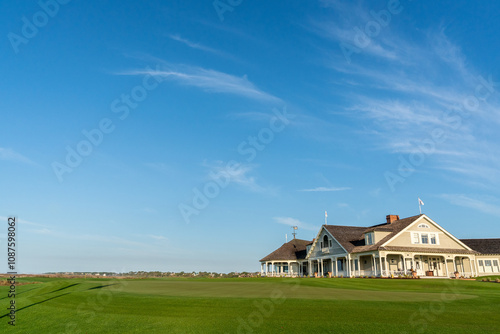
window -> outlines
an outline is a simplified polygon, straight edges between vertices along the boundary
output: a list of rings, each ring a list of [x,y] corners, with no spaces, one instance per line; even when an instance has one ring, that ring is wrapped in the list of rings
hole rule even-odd
[[[337,260],[337,266],[339,271],[343,271],[344,269],[343,261],[341,260]]]
[[[498,267],[498,261],[497,260],[493,260],[493,265],[497,267]]]
[[[417,233],[413,233],[413,237],[412,242],[414,244],[419,244],[420,238],[419,239],[419,234]]]
[[[429,225],[425,224],[420,224],[419,223],[418,228],[429,228]]]
[[[478,262],[479,266],[483,266],[483,260],[479,260]]]
[[[365,236],[365,243],[368,245],[372,245],[373,243],[373,233],[367,233]]]
[[[328,247],[329,243],[329,240],[326,234],[323,238],[323,244],[322,248],[324,245],[324,247]]]
[[[323,248],[323,242],[320,242],[320,248]]]
[[[332,247],[332,240],[329,240],[329,246]]]
[[[487,266],[488,267],[492,265],[492,264],[491,260],[485,260],[484,263],[485,261],[485,266]]]
[[[424,244],[428,244],[428,234],[422,234],[421,237],[421,243]]]
[[[437,243],[436,236],[435,234],[430,234],[430,241],[431,241],[430,243],[434,245],[438,244]]]

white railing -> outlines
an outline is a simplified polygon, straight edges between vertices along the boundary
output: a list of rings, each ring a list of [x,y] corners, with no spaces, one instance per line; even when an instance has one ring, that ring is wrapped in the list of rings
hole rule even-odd
[[[267,274],[265,273],[262,274],[262,276],[271,277],[297,277],[298,275],[298,273],[284,273],[286,272],[279,273],[273,272],[275,273],[269,272]]]
[[[359,270],[354,272],[354,274],[357,276],[377,276],[379,273],[375,271],[367,270]]]

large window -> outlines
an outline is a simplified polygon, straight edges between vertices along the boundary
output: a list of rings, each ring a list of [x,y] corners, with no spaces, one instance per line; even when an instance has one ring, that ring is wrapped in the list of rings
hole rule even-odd
[[[343,261],[341,260],[337,260],[337,266],[339,271],[343,271],[344,269]]]
[[[323,239],[323,246],[321,247],[328,247],[329,245],[329,241],[327,236],[325,235]]]
[[[490,267],[492,264],[491,260],[485,260],[485,266]]]
[[[429,233],[415,232],[411,232],[411,243],[414,244],[439,245],[439,234],[437,233]]]

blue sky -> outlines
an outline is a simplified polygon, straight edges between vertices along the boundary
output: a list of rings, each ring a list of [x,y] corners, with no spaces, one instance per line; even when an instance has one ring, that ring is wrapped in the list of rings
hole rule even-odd
[[[19,268],[20,272],[128,270],[197,271],[239,271],[260,269],[257,261],[289,239],[294,225],[299,225],[298,238],[312,239],[323,222],[326,209],[329,224],[367,226],[383,222],[388,213],[405,217],[418,214],[418,196],[425,202],[422,211],[459,238],[500,237],[500,133],[500,82],[498,33],[500,6],[497,2],[442,1],[435,3],[416,1],[291,1],[286,3],[237,1],[188,1],[162,1],[40,1],[1,2],[0,26],[3,33],[0,56],[2,79],[0,161],[3,188],[0,209],[2,219],[15,214],[19,220]]]

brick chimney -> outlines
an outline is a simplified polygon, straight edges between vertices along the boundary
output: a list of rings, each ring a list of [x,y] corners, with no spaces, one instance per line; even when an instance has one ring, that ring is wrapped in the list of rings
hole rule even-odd
[[[400,219],[399,216],[400,215],[388,215],[386,216],[387,224],[390,224]]]

